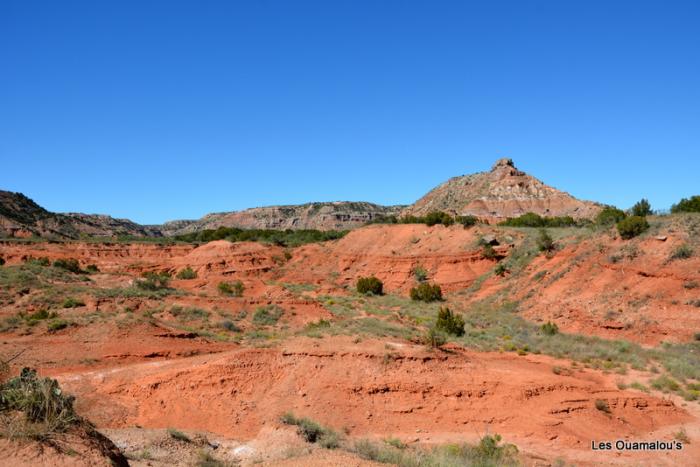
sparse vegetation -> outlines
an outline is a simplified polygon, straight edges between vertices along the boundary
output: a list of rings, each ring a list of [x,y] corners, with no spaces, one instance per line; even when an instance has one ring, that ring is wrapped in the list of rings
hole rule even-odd
[[[167,431],[168,435],[173,439],[179,441],[188,443],[192,440],[185,434],[173,428],[168,428]]]
[[[69,297],[64,300],[62,304],[63,309],[64,308],[73,308],[85,306],[85,304],[82,300]]]
[[[417,265],[413,270],[413,274],[417,282],[423,282],[427,280],[428,278],[428,271],[421,265]]]
[[[623,239],[629,240],[641,234],[649,228],[649,224],[645,217],[631,216],[624,219],[617,224],[617,228],[620,235]]]
[[[539,251],[548,253],[554,251],[556,247],[555,243],[553,239],[546,229],[540,229],[536,242],[538,247]]]
[[[668,259],[673,260],[679,260],[688,259],[692,257],[694,252],[693,248],[687,244],[682,244],[675,248]]]
[[[494,269],[494,274],[498,276],[503,277],[509,272],[507,268],[503,263],[498,263]]]
[[[259,307],[253,314],[252,322],[257,325],[264,326],[268,326],[276,324],[282,316],[284,312],[282,308],[276,305],[268,305],[263,307]]]
[[[356,286],[358,293],[364,294],[383,295],[383,285],[382,281],[377,278],[373,276],[368,277],[362,277],[358,279]]]
[[[459,466],[508,467],[519,465],[517,447],[512,444],[502,444],[502,439],[499,434],[484,436],[477,445],[461,444],[451,444],[440,446],[427,450],[419,448],[397,447],[384,442],[379,443],[368,440],[359,440],[355,442],[353,449],[361,458],[382,463],[395,465],[399,467],[455,467]]]
[[[192,268],[188,266],[177,273],[176,278],[182,280],[188,280],[197,278],[197,274]]]
[[[482,250],[482,258],[489,260],[495,260],[499,258],[498,254],[491,244],[487,244],[489,243],[483,245]]]
[[[232,282],[220,282],[217,287],[220,294],[235,297],[242,297],[245,289],[243,282],[239,280]]]
[[[298,230],[284,230],[244,229],[221,227],[215,230],[206,230],[177,236],[173,238],[178,241],[191,242],[208,242],[216,240],[227,240],[232,242],[249,241],[254,241],[273,244],[288,247],[294,247],[309,243],[313,243],[339,239],[346,235],[348,231],[323,231],[306,229]]]
[[[606,400],[598,399],[595,402],[595,408],[598,410],[607,414],[610,414],[611,412],[609,405]]]
[[[432,325],[427,331],[425,337],[425,343],[428,347],[435,348],[439,348],[447,342],[447,337],[444,332],[437,329]]]
[[[289,412],[283,415],[279,420],[284,424],[297,426],[298,433],[309,443],[317,443],[323,447],[329,449],[334,449],[339,446],[340,438],[338,434],[333,430],[318,423],[306,417],[300,418],[295,417],[293,413]]]
[[[442,291],[439,285],[423,282],[418,285],[410,290],[410,298],[414,300],[427,302],[438,301],[442,300]]]
[[[99,273],[100,271],[97,265],[93,264],[90,264],[86,266],[85,271],[90,274]]]

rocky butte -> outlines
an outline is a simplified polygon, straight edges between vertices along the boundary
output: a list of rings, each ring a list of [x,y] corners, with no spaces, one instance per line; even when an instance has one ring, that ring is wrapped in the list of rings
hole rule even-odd
[[[552,187],[516,168],[514,162],[510,159],[505,158],[497,161],[490,171],[461,176],[452,178],[432,190],[415,203],[404,210],[403,215],[423,216],[432,211],[444,211],[454,215],[473,215],[486,220],[498,221],[519,216],[528,212],[532,212],[544,216],[570,216],[576,218],[592,218],[602,209],[602,205],[592,202],[579,200],[567,193]]]

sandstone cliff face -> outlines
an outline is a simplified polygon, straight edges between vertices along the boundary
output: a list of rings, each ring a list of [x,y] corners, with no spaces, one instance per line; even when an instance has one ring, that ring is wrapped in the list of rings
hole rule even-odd
[[[402,212],[402,215],[412,215],[421,216],[433,211],[443,211],[456,215],[472,215],[489,220],[496,221],[519,216],[528,212],[532,212],[544,216],[571,216],[575,218],[592,218],[603,208],[600,204],[576,199],[568,193],[560,191],[517,169],[511,159],[500,159],[493,167],[491,171],[455,177],[437,187]]]
[[[176,221],[167,223],[162,226],[163,232],[167,235],[174,235],[221,227],[233,227],[247,229],[307,229],[330,230],[344,230],[356,228],[383,216],[398,215],[405,206],[383,206],[365,202],[321,202],[298,205],[274,206],[249,209],[242,211],[209,214],[196,221]]]

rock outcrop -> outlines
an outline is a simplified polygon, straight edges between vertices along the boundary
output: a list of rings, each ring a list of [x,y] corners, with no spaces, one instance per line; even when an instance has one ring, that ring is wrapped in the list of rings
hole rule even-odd
[[[571,216],[575,218],[589,218],[595,216],[603,206],[596,203],[578,200],[569,194],[549,186],[537,179],[517,169],[511,159],[499,159],[490,171],[455,177],[433,189],[414,204],[403,211],[402,215],[422,216],[432,211],[444,211],[454,215],[473,215],[483,219],[495,221],[516,217],[531,211],[542,216]]]
[[[209,214],[196,221],[180,221],[168,222],[162,226],[163,234],[172,235],[194,232],[206,229],[215,229],[219,227],[233,227],[247,229],[307,229],[330,230],[346,230],[356,228],[383,217],[398,215],[405,206],[383,206],[366,202],[319,202],[299,205],[273,206],[247,209],[242,211],[226,212]]]
[[[7,237],[28,237],[33,236],[52,237],[64,239],[76,239],[87,236],[95,236],[110,237],[123,235],[132,236],[161,236],[160,230],[152,227],[139,225],[127,219],[116,219],[106,215],[73,213],[61,214],[48,211],[23,194],[0,190],[0,236]]]

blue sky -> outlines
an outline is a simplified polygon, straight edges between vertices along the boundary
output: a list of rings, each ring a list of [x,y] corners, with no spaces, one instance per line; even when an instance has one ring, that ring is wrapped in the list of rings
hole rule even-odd
[[[498,157],[512,157],[520,168],[576,196],[626,207],[646,196],[657,209],[700,191],[700,2],[664,1],[294,1],[7,1],[0,2],[0,188],[25,193],[50,210],[106,213],[148,224],[255,206],[334,200],[365,200],[384,204],[411,203],[448,177],[488,169]]]

